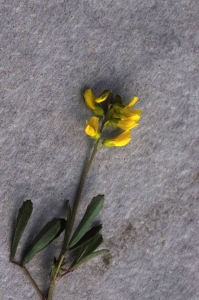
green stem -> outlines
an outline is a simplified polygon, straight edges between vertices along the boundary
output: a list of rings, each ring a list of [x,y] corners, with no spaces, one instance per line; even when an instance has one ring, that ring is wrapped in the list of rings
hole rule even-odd
[[[68,240],[69,240],[72,233],[73,228],[77,211],[80,200],[81,195],[85,181],[91,166],[96,153],[98,150],[98,146],[99,140],[95,142],[90,158],[83,172],[77,191],[73,208],[72,213],[70,226]],[[47,300],[52,300],[53,293],[55,285],[56,282],[59,277],[58,275],[59,273],[66,254],[68,250],[67,248],[66,252],[61,255],[59,261],[55,274],[51,280],[50,287],[49,286],[48,296]]]
[[[85,168],[80,181],[77,191],[75,199],[75,202],[73,208],[72,214],[70,227],[69,238],[70,240],[70,238],[74,224],[77,211],[80,200],[81,195],[85,181],[91,166],[94,159],[95,155],[96,154],[98,150],[98,147],[99,139],[94,145],[90,158]]]
[[[69,231],[68,236],[68,240],[69,242],[72,233],[76,215],[80,200],[82,191],[89,171],[90,169],[95,156],[100,147],[99,143],[100,139],[95,141],[91,154],[90,159],[89,159],[81,177],[77,191],[73,208],[72,213]],[[64,276],[59,276],[59,273],[66,254],[67,254],[68,250],[68,249],[63,253],[61,253],[59,260],[59,261],[55,274],[51,280],[50,287],[49,286],[48,296],[47,300],[52,300],[52,297],[56,281],[62,277]],[[100,134],[102,134],[103,130],[109,114],[109,110],[108,110],[102,122],[100,130]],[[62,275],[65,275],[73,270],[68,270]]]
[[[45,300],[45,298],[42,294],[38,286],[28,271],[25,266],[20,264],[16,262],[11,260],[12,263],[18,266],[23,269],[23,270],[25,274],[29,279],[35,289],[40,297],[41,300]]]
[[[52,300],[54,289],[55,285],[55,281],[53,279],[50,284],[49,291],[48,292],[48,296],[47,300]]]

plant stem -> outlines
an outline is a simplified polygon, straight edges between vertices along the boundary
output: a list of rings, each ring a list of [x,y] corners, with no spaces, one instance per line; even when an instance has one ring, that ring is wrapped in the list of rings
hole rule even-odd
[[[29,272],[24,265],[21,265],[21,264],[11,260],[12,263],[18,266],[23,269],[23,270],[25,274],[29,279],[32,284],[40,297],[41,300],[45,300],[45,298],[41,292],[38,286],[32,277]]]
[[[99,140],[95,142],[91,155],[81,177],[77,191],[73,208],[72,213],[68,239],[70,239],[71,233],[72,235],[73,226],[74,224],[77,211],[80,200],[81,195],[85,181],[91,166],[96,153],[98,150],[98,146]],[[55,274],[51,280],[50,287],[49,286],[48,296],[47,300],[52,300],[53,293],[56,281],[57,281],[58,277],[59,279],[58,275],[68,249],[67,248],[66,252],[61,255],[59,261]]]
[[[75,201],[72,212],[71,222],[69,236],[69,240],[72,232],[72,231],[75,220],[76,215],[78,207],[80,200],[81,195],[85,181],[91,166],[94,158],[97,151],[99,140],[94,144],[93,149],[90,158],[85,168],[80,181],[77,191],[75,199]]]
[[[68,236],[68,240],[69,242],[72,233],[76,215],[81,196],[85,181],[93,161],[96,154],[100,147],[98,147],[100,139],[95,141],[90,157],[84,170],[81,177],[76,194],[74,205],[72,211],[72,213],[70,225]],[[52,300],[53,293],[56,281],[62,277],[64,276],[60,276],[58,275],[60,271],[63,262],[66,254],[67,254],[68,250],[68,249],[63,253],[61,253],[56,271],[51,281],[48,293],[47,300]],[[107,113],[102,122],[100,130],[100,134],[103,132],[104,126],[108,117],[109,111],[108,109]],[[68,270],[62,275],[65,275],[73,270]]]
[[[48,296],[47,300],[52,300],[54,288],[55,286],[55,282],[53,279],[50,284],[49,291],[48,292]]]

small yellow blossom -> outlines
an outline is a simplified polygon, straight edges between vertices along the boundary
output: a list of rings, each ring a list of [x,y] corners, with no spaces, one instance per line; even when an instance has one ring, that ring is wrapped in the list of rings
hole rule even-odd
[[[106,100],[108,97],[110,93],[110,90],[105,90],[100,96],[95,99],[96,104],[97,103],[100,103]]]
[[[124,130],[129,130],[134,128],[138,126],[139,125],[138,122],[140,118],[140,116],[139,114],[135,114],[131,116],[126,118],[113,118],[109,120],[106,122],[106,126],[112,125],[112,126],[120,128]]]
[[[84,94],[83,94],[85,102],[89,109],[90,108],[96,115],[103,116],[104,116],[104,112],[103,109],[96,103],[100,103],[106,100],[108,97],[110,93],[111,92],[107,90],[103,92],[100,96],[96,98],[92,90],[90,89],[86,89],[88,90],[85,90]]]
[[[100,138],[100,134],[98,130],[99,120],[100,119],[94,116],[92,117],[91,118],[89,123],[86,119],[86,124],[85,133],[90,137],[94,139],[98,139]]]
[[[112,110],[113,117],[117,117],[118,118],[123,119],[131,117],[136,117],[139,121],[141,114],[141,110],[137,109],[135,110],[130,108],[135,105],[139,98],[137,97],[133,97],[131,101],[126,105],[118,103],[114,104],[113,105],[113,112]]]
[[[130,130],[127,130],[125,131],[121,134],[116,137],[117,138],[111,139],[105,139],[102,144],[107,147],[119,146],[119,147],[127,145],[130,141],[131,139],[130,134],[131,136]]]
[[[136,116],[131,116],[133,117],[129,117],[118,121],[116,127],[118,127],[124,130],[129,130],[134,128],[138,126],[138,122],[139,118]]]

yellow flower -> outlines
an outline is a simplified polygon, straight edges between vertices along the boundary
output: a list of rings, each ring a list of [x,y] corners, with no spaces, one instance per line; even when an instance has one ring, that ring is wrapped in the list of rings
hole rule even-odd
[[[95,99],[95,102],[100,103],[106,100],[108,97],[110,93],[110,90],[105,90],[100,96]]]
[[[94,116],[93,118],[92,116],[89,123],[86,119],[86,124],[85,133],[90,137],[94,139],[98,139],[100,138],[100,134],[98,130],[99,118],[98,118]]]
[[[85,90],[84,94],[83,94],[85,102],[89,109],[90,108],[96,115],[103,116],[104,116],[104,112],[103,109],[96,103],[100,103],[106,100],[108,97],[110,93],[111,92],[107,90],[103,92],[100,96],[96,98],[92,90],[90,89],[86,89],[88,90]]]
[[[106,122],[106,126],[112,125],[112,126],[120,128],[124,130],[129,130],[133,128],[138,126],[139,125],[138,122],[140,118],[140,116],[139,114],[135,114],[131,116],[126,118],[112,118]]]
[[[130,130],[127,130],[125,131],[121,134],[115,138],[113,139],[105,139],[102,144],[107,147],[118,146],[123,146],[127,145],[130,141],[131,140],[130,133],[131,135]]]
[[[116,125],[115,126],[120,128],[124,130],[129,130],[138,126],[138,124],[139,116],[135,115],[136,116],[132,116],[118,121]]]
[[[137,122],[140,118],[141,114],[141,110],[138,109],[136,110],[130,108],[135,105],[138,100],[138,97],[133,97],[129,103],[129,104],[126,105],[118,103],[114,104],[113,105],[113,116],[118,118],[123,119],[131,117],[135,117],[137,120]]]

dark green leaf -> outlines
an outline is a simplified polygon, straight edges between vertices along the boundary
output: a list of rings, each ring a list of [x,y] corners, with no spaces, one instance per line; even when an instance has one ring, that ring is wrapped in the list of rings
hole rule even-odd
[[[16,227],[12,243],[11,250],[11,259],[13,259],[15,255],[19,242],[27,224],[30,217],[32,213],[33,207],[31,200],[26,200],[22,205],[19,211],[16,224]]]
[[[57,234],[53,239],[51,242],[50,240],[50,244],[53,240],[59,237],[61,233],[65,230],[66,226],[66,220],[64,219],[59,219],[60,221],[60,229]]]
[[[103,239],[101,234],[99,234],[93,239],[92,239],[88,245],[88,246],[83,254],[82,258],[90,254],[96,250],[101,244],[103,241]]]
[[[103,205],[104,200],[104,196],[102,195],[98,195],[98,196],[93,198],[91,202],[88,206],[86,211],[82,219],[74,233],[69,244],[70,247],[73,247],[84,235],[88,230],[92,224],[95,218],[99,213]]]
[[[102,227],[102,225],[98,225],[93,227],[92,227],[74,246],[70,248],[71,251],[76,249],[92,240],[97,234],[101,229]]]
[[[72,268],[78,262],[95,251],[100,245],[103,241],[103,239],[101,235],[99,234],[93,238],[90,242],[90,243],[82,247],[78,253],[77,251],[77,254],[71,266]]]
[[[53,219],[53,220],[47,223],[44,228],[40,231],[38,235],[36,236],[27,252],[23,261],[23,264],[25,264],[29,262],[35,255],[43,249],[56,238],[58,237],[61,232],[65,227],[65,219],[63,222],[63,219]]]
[[[85,250],[85,246],[84,245],[80,247],[79,247],[77,251],[76,252],[75,258],[74,259],[72,263],[70,268],[78,262],[83,254]]]
[[[72,269],[72,270],[77,268],[78,267],[82,264],[93,258],[97,256],[102,255],[108,252],[109,252],[109,250],[104,249],[97,251],[90,254],[86,256],[81,259],[76,263],[69,268]]]
[[[68,199],[66,202],[67,219],[67,220],[65,228],[65,233],[64,240],[63,244],[62,251],[65,252],[68,246],[69,238],[71,227],[71,221],[72,213],[69,201]]]

